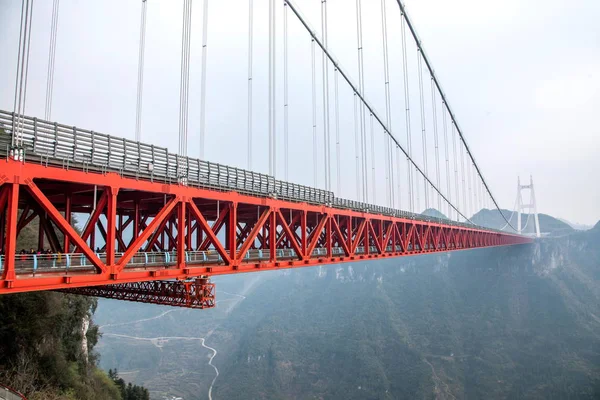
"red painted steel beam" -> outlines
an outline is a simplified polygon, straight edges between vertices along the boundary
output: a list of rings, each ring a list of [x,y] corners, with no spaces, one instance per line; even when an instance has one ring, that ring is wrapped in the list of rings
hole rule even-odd
[[[64,292],[81,295],[107,298],[121,300],[164,305],[196,309],[214,308],[216,304],[215,299],[215,284],[209,283],[208,279],[204,279],[200,278],[193,281],[150,281],[86,287],[62,290]]]
[[[413,220],[317,205],[174,184],[169,184],[122,177],[114,173],[101,174],[9,161],[5,162],[9,174],[0,176],[0,203],[5,210],[4,245],[13,248],[6,256],[0,281],[0,294],[31,291],[60,289],[172,279],[184,280],[196,277],[322,265],[371,258],[394,257],[532,242],[529,238],[473,227],[457,226],[431,221]],[[93,246],[93,236],[101,215],[107,215],[109,222],[102,233],[113,245],[113,258],[117,238],[125,251],[120,260],[102,262],[95,260],[102,267],[95,270],[37,270],[35,275],[15,268],[14,250],[18,228],[18,210],[27,207],[47,215],[59,229],[67,234],[76,252],[85,254],[90,261],[96,258],[86,242]],[[74,231],[63,216],[67,206],[66,202],[53,203],[49,200],[46,186],[53,192],[71,193],[75,190],[92,193],[95,187],[102,187],[102,194],[94,210],[93,197],[77,196],[77,206],[89,214],[89,222],[81,236]],[[158,236],[168,229],[171,237],[169,248],[158,248],[161,252],[173,249],[177,255],[163,265],[138,265],[141,257],[132,258],[148,242],[159,243]],[[207,261],[187,261],[182,252],[191,250],[192,234],[196,240],[195,247],[214,248],[222,260],[217,260],[214,255]],[[132,220],[137,236],[131,240],[124,238],[117,221]],[[31,192],[33,196],[19,199],[19,189]],[[364,254],[356,254],[359,246],[365,246]],[[55,231],[48,220],[45,229]],[[377,250],[370,253],[369,246],[374,246]],[[320,255],[312,256],[317,248]],[[245,257],[250,249],[252,257]],[[221,206],[217,213],[217,201]],[[208,220],[215,221],[210,227]]]

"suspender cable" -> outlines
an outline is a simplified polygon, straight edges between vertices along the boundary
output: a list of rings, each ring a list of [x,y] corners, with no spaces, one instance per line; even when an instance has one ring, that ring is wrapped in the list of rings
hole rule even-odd
[[[375,149],[374,132],[373,119],[373,115],[371,112],[370,117],[370,130],[371,160],[372,160],[371,164],[372,180],[373,204],[376,204],[377,200],[376,199],[376,182],[375,159]]]
[[[23,120],[22,115],[25,111],[27,86],[28,69],[30,45],[31,29],[33,9],[33,0],[23,0],[22,3],[19,42],[19,48],[17,62],[17,72],[15,86],[15,91],[14,112],[17,116],[16,121],[13,117],[13,129],[12,142],[13,146],[22,146],[22,140]]]
[[[20,113],[21,101],[22,85],[23,81],[22,76],[22,65],[25,63],[21,61],[24,57],[24,48],[23,44],[26,40],[24,40],[25,33],[23,29],[24,24],[29,15],[29,0],[22,0],[21,19],[20,24],[18,50],[17,63],[15,82],[15,89],[13,113],[17,115],[17,118],[13,118],[12,125],[12,137],[11,144],[13,147],[19,145],[18,121],[20,121]]]
[[[354,115],[354,127],[355,149],[355,168],[356,180],[357,200],[362,200],[362,181],[360,178],[360,159],[359,161],[360,147],[359,125],[360,123],[359,119],[358,104],[357,94],[358,93],[354,92]]]
[[[24,122],[23,114],[26,112],[26,104],[28,81],[28,70],[30,55],[31,33],[32,26],[33,6],[33,0],[31,0],[29,11],[29,23],[26,27],[27,32],[26,57],[24,67],[24,89],[22,95],[22,109],[18,112],[21,116],[20,131],[20,145],[22,145],[22,138]]]
[[[432,97],[432,108],[433,124],[434,142],[435,148],[436,170],[436,185],[440,188],[440,166],[439,147],[438,126],[436,96],[436,91],[432,81],[431,89]],[[442,213],[441,206],[441,197],[437,195],[438,201],[438,210]]]
[[[316,113],[316,79],[315,56],[315,41],[313,37],[311,40],[311,55],[312,77],[312,118],[313,122],[312,126],[313,130],[313,167],[314,183],[314,187],[318,187],[317,172],[317,136]]]
[[[484,178],[474,158],[474,157],[467,144],[464,136],[459,126],[456,118],[448,102],[430,62],[421,44],[421,42],[401,0],[397,0],[399,8],[409,28],[417,46],[421,49],[421,53],[434,82],[442,99],[460,138],[464,144],[468,156],[473,163],[477,172],[480,177],[491,200],[496,208],[500,213],[503,219],[514,229],[514,228],[506,218],[502,212],[500,212],[500,208]]]
[[[474,206],[473,199],[472,185],[471,174],[471,164],[468,159],[466,160],[467,164],[467,169],[466,174],[467,172],[468,188],[468,206],[467,211],[468,215],[472,215],[473,213],[473,204]]]
[[[247,113],[248,123],[248,131],[247,156],[248,170],[252,170],[252,136],[253,128],[252,130],[253,113],[252,109],[253,91],[253,41],[253,0],[249,0],[249,12],[248,35],[248,109]]]
[[[286,3],[284,3],[283,12],[283,20],[284,38],[283,42],[284,52],[284,85],[284,176],[286,181],[288,181],[289,152],[288,125],[288,25],[287,10],[288,8]]]
[[[396,152],[395,162],[397,170],[397,199],[398,209],[402,209],[402,199],[401,192],[402,194],[401,187],[401,180],[400,175],[401,177],[400,161],[401,157],[400,152],[400,148],[396,147]],[[393,145],[393,140],[392,142],[392,147]]]
[[[467,207],[467,203],[465,177],[465,167],[464,150],[464,146],[459,142],[460,149],[461,167],[462,190],[462,194],[463,200],[461,208],[464,212]],[[468,209],[466,211],[467,215],[469,214]]]
[[[144,63],[145,42],[146,28],[147,0],[142,0],[140,31],[139,53],[138,68],[137,96],[136,119],[135,140],[139,142],[141,139],[141,124],[142,102],[143,81]]]
[[[419,86],[420,108],[421,122],[422,144],[424,167],[425,174],[428,175],[427,145],[426,129],[425,116],[425,108],[424,93],[423,84],[422,65],[422,61],[419,49],[417,49],[418,70],[419,78]],[[429,208],[429,200],[427,183],[424,179],[424,191],[425,209]],[[418,193],[417,196],[418,199]]]
[[[51,113],[53,93],[54,69],[55,64],[56,46],[58,23],[59,0],[54,0],[53,3],[50,39],[48,63],[46,96],[45,103],[45,120],[49,121],[51,118]]]
[[[269,21],[268,19],[269,27],[269,43],[268,66],[268,104],[268,134],[269,162],[269,174],[273,176],[274,175],[273,156],[273,123],[272,125],[273,117],[273,103],[274,105],[273,96],[273,65],[272,61],[273,55],[273,26],[272,22],[274,18],[274,0],[269,0]]]
[[[451,202],[452,197],[451,188],[450,166],[449,157],[448,132],[447,125],[447,114],[445,110],[442,110],[443,122],[444,144],[445,151],[446,183],[446,192]],[[450,204],[448,204],[447,215],[448,218],[452,218]]]
[[[361,173],[363,194],[362,192],[362,198],[364,202],[368,202],[368,191],[367,168],[366,141],[366,120],[364,103],[359,104],[360,118],[360,127],[361,143],[360,147],[362,171]],[[364,94],[364,74],[363,51],[362,28],[362,4],[361,0],[356,0],[357,35],[358,59],[359,91]]]
[[[15,82],[15,89],[13,115],[14,114],[18,115],[15,119],[13,116],[12,127],[12,138],[11,143],[12,147],[18,146],[18,130],[17,119],[21,120],[19,111],[21,104],[21,98],[20,93],[23,91],[18,89],[22,87],[21,60],[24,55],[23,36],[25,36],[23,30],[24,23],[29,14],[29,0],[22,0],[21,19],[20,24],[17,63]]]
[[[331,176],[330,153],[330,132],[329,109],[329,62],[326,54],[322,51],[322,68],[323,90],[323,111],[324,155],[324,162],[325,186],[326,190],[331,190]],[[321,0],[321,20],[323,41],[323,45],[327,48],[327,0]]]
[[[383,53],[384,76],[386,111],[386,120],[387,126],[391,129],[392,125],[391,120],[390,81],[389,70],[388,45],[387,25],[386,6],[386,0],[381,0],[382,41]],[[385,154],[386,166],[386,190],[388,206],[393,207],[395,203],[394,199],[395,195],[394,190],[393,152],[393,149],[391,141],[388,135],[384,135],[386,156]]]
[[[180,88],[180,104],[179,127],[179,155],[183,156],[187,155],[188,114],[189,96],[189,74],[190,52],[191,20],[192,2],[191,0],[184,0],[183,20],[182,39],[182,50]]]
[[[454,167],[455,183],[455,187],[456,201],[460,209],[459,183],[458,170],[458,156],[456,144],[456,131],[454,123],[452,121],[452,127],[453,149]],[[456,219],[459,221],[459,215],[457,211]]]
[[[339,103],[338,70],[336,67],[334,70],[335,106],[335,113],[336,135],[336,181],[337,189],[336,193],[341,197],[341,175],[340,152],[340,142]]]
[[[277,113],[276,104],[276,65],[277,67],[276,58],[276,37],[277,39],[276,30],[276,4],[275,0],[273,0],[273,17],[271,22],[272,26],[271,33],[272,31],[272,49],[273,51],[271,56],[272,70],[272,83],[271,87],[272,93],[272,131],[273,167],[273,171],[272,175],[275,177],[277,174],[277,152],[276,117]]]
[[[201,86],[201,99],[200,122],[200,159],[204,159],[205,141],[205,132],[206,92],[206,84],[207,62],[207,39],[208,17],[208,0],[204,0],[203,9],[202,56]]]
[[[359,91],[358,86],[353,83],[346,71],[341,67],[339,63],[323,45],[318,36],[310,27],[305,19],[294,4],[294,0],[284,0],[288,5],[292,11],[305,28],[312,38],[321,49],[325,51],[330,61],[337,69],[355,95],[365,108],[372,114],[376,120],[382,127],[387,135],[391,138],[396,146],[407,158],[407,162],[414,168],[416,172],[422,175],[427,181],[442,197],[444,201],[448,202],[447,198],[437,187],[434,182],[429,179],[418,165],[413,158],[409,156],[407,149],[401,145],[396,137],[387,126],[385,122],[379,115],[373,106],[366,99],[363,93]],[[463,218],[467,219],[453,203],[452,208]]]
[[[411,212],[414,212],[415,205],[414,202],[413,177],[413,169],[410,162],[410,158],[412,157],[412,146],[410,112],[410,103],[409,88],[408,84],[409,80],[408,75],[407,61],[406,44],[406,36],[405,21],[402,17],[401,24],[401,39],[402,47],[403,69],[405,103],[405,119],[407,139],[407,168],[409,207]]]

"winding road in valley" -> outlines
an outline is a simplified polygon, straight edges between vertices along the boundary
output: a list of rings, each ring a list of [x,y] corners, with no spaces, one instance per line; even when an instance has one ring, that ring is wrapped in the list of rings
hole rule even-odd
[[[119,338],[131,340],[144,341],[150,342],[156,347],[161,348],[169,341],[173,340],[190,341],[200,341],[201,346],[213,352],[207,364],[214,369],[215,375],[209,387],[208,394],[209,400],[212,400],[212,391],[215,383],[219,375],[219,369],[213,364],[213,360],[218,353],[216,349],[205,344],[205,340],[213,333],[213,329],[204,337],[185,337],[181,336],[159,337],[150,338],[146,337],[141,337],[115,333],[103,333],[103,336]],[[117,327],[155,320],[161,318],[170,313],[179,309],[171,309],[152,317],[120,323],[102,325],[98,328]],[[229,313],[243,300],[247,297],[243,295],[223,291],[220,292],[234,297],[217,301],[217,303],[222,302],[232,302],[224,312]],[[245,295],[249,290],[258,280],[254,280],[250,284],[243,292]]]

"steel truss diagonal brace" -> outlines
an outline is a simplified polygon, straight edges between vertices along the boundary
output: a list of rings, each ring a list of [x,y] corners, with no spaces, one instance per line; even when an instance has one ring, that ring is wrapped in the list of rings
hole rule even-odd
[[[104,273],[107,271],[107,267],[90,248],[87,244],[78,234],[74,229],[41,191],[35,183],[31,180],[26,181],[28,191],[32,196],[47,213],[57,225],[62,230],[64,234],[69,236],[69,237],[90,261],[94,266]]]

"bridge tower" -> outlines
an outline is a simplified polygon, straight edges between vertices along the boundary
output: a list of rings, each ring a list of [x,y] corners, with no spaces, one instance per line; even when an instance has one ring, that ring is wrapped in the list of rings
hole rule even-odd
[[[518,211],[517,228],[518,233],[522,234],[521,214],[526,208],[530,215],[533,209],[535,228],[535,236],[539,238],[541,235],[535,195],[534,186],[532,176],[530,176],[530,184],[526,185],[521,185],[520,178],[519,176],[518,180],[517,211]],[[525,205],[523,202],[522,190],[530,190],[530,203]]]

